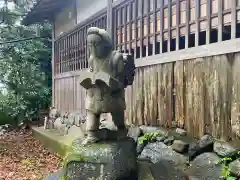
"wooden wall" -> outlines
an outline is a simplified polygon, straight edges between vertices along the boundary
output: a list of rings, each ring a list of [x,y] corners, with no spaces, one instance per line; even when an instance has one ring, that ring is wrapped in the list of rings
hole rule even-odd
[[[126,115],[126,119],[130,122],[136,124],[158,125],[170,128],[173,121],[176,121],[179,127],[183,127],[194,137],[198,137],[206,133],[210,133],[217,138],[227,140],[233,137],[231,127],[237,123],[237,116],[233,115],[239,113],[240,99],[240,53],[230,53],[232,54],[221,55],[202,58],[197,58],[188,60],[137,68],[136,78],[132,87],[126,88],[126,100],[127,104]]]
[[[231,54],[220,55],[173,62],[142,67],[137,68],[135,80],[132,86],[126,89],[125,97],[127,106],[125,113],[126,122],[138,125],[153,125],[162,126],[170,129],[174,121],[177,125],[186,129],[192,137],[198,137],[206,133],[211,133],[214,137],[225,140],[228,140],[234,136],[231,127],[239,122],[238,118],[240,110],[240,53],[229,53]],[[78,84],[78,78],[84,71],[64,77],[60,77],[55,80],[55,106],[63,112],[80,112],[85,115],[85,99],[86,91]]]
[[[55,107],[61,111],[62,113],[67,112],[81,112],[84,116],[86,112],[85,109],[85,99],[86,91],[80,86],[78,78],[83,72],[78,73],[80,74],[70,75],[66,77],[59,77],[55,79],[54,84],[55,91],[54,96],[54,101]]]

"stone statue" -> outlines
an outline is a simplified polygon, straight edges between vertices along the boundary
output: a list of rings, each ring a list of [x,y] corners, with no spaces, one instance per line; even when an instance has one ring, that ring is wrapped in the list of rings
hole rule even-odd
[[[86,89],[87,93],[85,105],[87,110],[86,125],[87,137],[82,144],[94,143],[100,140],[103,140],[100,130],[99,131],[100,115],[103,113],[111,113],[112,117],[112,120],[118,129],[117,133],[118,133],[117,137],[126,137],[126,130],[124,122],[124,111],[126,107],[125,102],[125,93],[124,89],[129,85],[132,85],[134,78],[135,67],[134,62],[132,56],[123,54],[117,51],[113,51],[112,41],[111,39],[105,30],[94,27],[88,28],[87,37],[87,42],[88,48],[90,52],[90,56],[88,60],[89,69],[90,70],[80,77],[80,85]]]
[[[61,116],[59,111],[54,107],[50,107],[49,112],[49,113],[48,117],[45,117],[44,120],[44,129],[54,129],[54,122]]]
[[[47,129],[53,131],[51,132],[56,132],[64,136],[71,134],[72,129],[73,129],[76,136],[80,134],[82,136],[85,132],[85,118],[81,113],[77,112],[71,112],[73,113],[66,112],[61,115],[61,114],[56,108],[52,107],[51,107],[49,111],[49,115],[44,118],[44,129]],[[77,131],[78,129],[78,133]]]

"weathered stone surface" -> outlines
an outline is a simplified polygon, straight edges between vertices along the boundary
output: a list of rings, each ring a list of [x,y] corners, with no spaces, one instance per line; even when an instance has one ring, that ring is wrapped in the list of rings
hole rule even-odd
[[[164,136],[158,136],[156,137],[156,141],[161,142],[163,142],[166,138],[167,140],[167,135],[162,135]]]
[[[164,144],[169,145],[167,146],[171,146],[173,143],[175,139],[173,136],[171,136],[169,137],[164,140]]]
[[[179,128],[177,128],[176,131],[176,133],[182,136],[186,136],[187,135],[187,131],[183,129]]]
[[[203,153],[208,152],[212,152],[213,150],[214,138],[212,136],[208,135],[203,135],[205,136],[201,137],[199,141],[191,143],[189,147],[188,153],[189,157],[189,160],[192,160],[197,156]]]
[[[224,157],[231,157],[236,155],[238,151],[236,151],[238,150],[229,144],[230,143],[216,141],[214,144],[214,152],[216,152],[219,156]]]
[[[184,142],[180,140],[175,140],[172,145],[172,147],[171,145],[172,149],[176,151],[176,152],[183,153],[187,152],[189,147],[189,144]]]
[[[136,143],[138,139],[138,138],[141,134],[142,132],[140,128],[138,127],[129,127],[128,130],[128,137],[130,137],[134,139],[135,141]]]
[[[220,158],[214,153],[204,153],[198,156],[192,161],[190,169],[189,168],[188,173],[189,179],[204,180],[221,180],[221,170],[223,167],[223,165],[216,165],[216,162],[220,160]]]
[[[74,125],[72,126],[68,129],[67,136],[72,136],[76,138],[79,137],[84,137],[84,131],[80,128],[82,127],[76,127],[78,126]]]
[[[234,161],[229,164],[230,170],[233,175],[237,177],[240,177],[240,159],[238,159]]]
[[[139,144],[138,142],[136,149],[137,155],[140,155],[143,150],[145,146],[144,144]]]
[[[155,164],[152,164],[150,168],[151,170],[152,176],[153,176],[155,180],[188,180],[187,176],[183,169],[176,167],[175,166],[173,162],[166,160],[161,160],[161,161]]]
[[[164,135],[168,132],[158,127],[149,126],[143,125],[139,127],[142,131],[144,133],[148,133],[157,132],[162,135]]]
[[[186,164],[187,160],[187,158],[180,154],[179,154],[171,149],[171,147],[166,146],[164,143],[160,142],[156,142],[154,143],[150,143],[145,146],[140,156],[138,157],[141,159],[148,159],[152,161],[150,162],[157,163],[164,160],[173,162],[175,166],[181,166]]]
[[[108,141],[101,143],[97,143],[85,146],[81,145],[79,139],[73,143],[72,148],[72,152],[68,155],[64,164],[64,170],[66,178],[69,178],[69,180],[75,180],[91,178],[99,178],[109,180],[116,179],[123,180],[128,179],[137,180],[137,169],[136,152],[135,150],[136,146],[134,141],[130,138],[116,141]]]
[[[147,161],[138,161],[138,180],[156,180],[153,176],[151,171],[151,167],[152,163]]]

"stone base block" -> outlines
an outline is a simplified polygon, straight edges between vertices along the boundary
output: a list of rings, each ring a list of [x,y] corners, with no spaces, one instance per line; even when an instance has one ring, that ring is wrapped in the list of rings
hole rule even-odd
[[[126,138],[121,140],[101,142],[85,146],[81,145],[81,140],[78,139],[73,142],[71,152],[69,152],[65,159],[64,164],[64,175],[65,179],[70,180],[137,180],[137,171],[136,146],[134,140]]]

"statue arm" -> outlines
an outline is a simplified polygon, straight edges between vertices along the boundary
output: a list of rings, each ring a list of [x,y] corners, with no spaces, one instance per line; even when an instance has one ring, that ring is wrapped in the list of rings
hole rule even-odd
[[[88,64],[89,68],[88,66],[88,71],[91,72],[93,71],[93,57],[91,55],[88,60]]]

